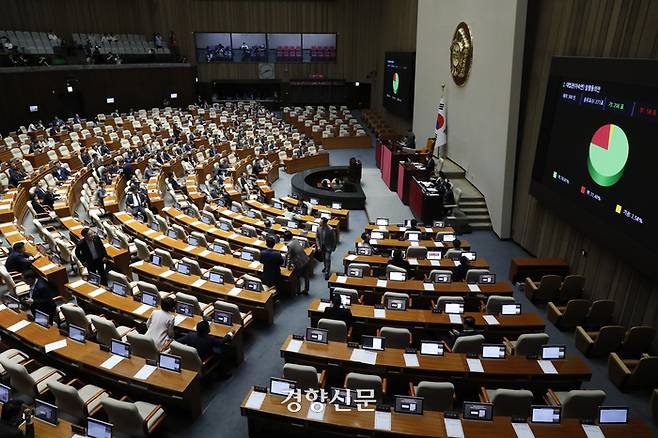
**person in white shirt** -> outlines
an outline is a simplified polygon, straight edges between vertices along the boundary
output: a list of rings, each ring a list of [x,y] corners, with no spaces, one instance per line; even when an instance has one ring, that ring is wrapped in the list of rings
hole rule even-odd
[[[169,296],[161,300],[161,308],[152,312],[146,324],[148,329],[145,335],[151,337],[154,341],[157,348],[161,349],[169,344],[174,338],[174,322],[175,318],[174,314],[175,304],[175,300]]]

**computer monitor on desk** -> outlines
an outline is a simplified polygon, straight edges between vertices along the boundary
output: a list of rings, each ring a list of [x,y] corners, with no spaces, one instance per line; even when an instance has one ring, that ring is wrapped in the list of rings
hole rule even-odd
[[[88,416],[87,421],[86,436],[90,438],[112,438],[113,434],[112,429],[113,429],[113,425],[109,423],[89,417]]]
[[[170,371],[180,373],[181,371],[181,358],[178,356],[164,353],[160,353],[158,361],[158,367]]]
[[[444,345],[442,341],[421,340],[420,355],[438,356],[442,356],[444,352]]]
[[[131,354],[131,347],[129,343],[121,341],[116,339],[111,339],[111,353],[125,358],[130,358]]]
[[[270,394],[283,397],[287,397],[289,393],[296,389],[296,381],[288,380],[280,378],[270,377],[270,386],[269,390]]]
[[[487,359],[504,359],[506,355],[506,350],[505,345],[499,344],[485,344],[482,346],[482,350],[481,357]]]
[[[561,408],[559,407],[545,406],[542,405],[538,406],[532,406],[531,415],[531,423],[557,424],[561,422]]]
[[[566,358],[566,345],[543,345],[541,352],[541,360],[558,360]]]
[[[38,399],[34,400],[34,416],[38,419],[50,424],[54,425],[58,425],[58,412],[56,406]]]
[[[375,224],[378,226],[388,226],[389,224],[389,219],[387,218],[377,218]]]
[[[463,407],[463,419],[468,420],[489,421],[493,420],[493,404],[489,403],[464,402]]]
[[[327,344],[328,342],[328,330],[316,328],[308,327],[306,330],[306,340],[312,342]]]
[[[388,279],[392,281],[406,281],[407,277],[407,276],[406,272],[394,271],[390,271],[388,274]]]
[[[629,407],[599,407],[598,424],[627,424],[628,422]]]
[[[385,338],[376,336],[370,336],[364,335],[361,337],[362,343],[362,348],[366,350],[383,351],[385,348],[384,344],[385,342]]]
[[[395,409],[394,409],[396,413],[402,413],[419,415],[423,415],[423,398],[406,396],[395,396]]]

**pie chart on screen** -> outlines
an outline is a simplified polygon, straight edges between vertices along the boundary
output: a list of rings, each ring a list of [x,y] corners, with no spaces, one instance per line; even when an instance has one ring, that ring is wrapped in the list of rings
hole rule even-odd
[[[396,71],[393,75],[392,85],[394,94],[397,94],[399,85],[399,76],[397,72]]]
[[[603,187],[608,187],[617,183],[622,176],[627,162],[629,151],[629,146],[627,136],[621,127],[613,124],[607,124],[598,128],[592,137],[589,148],[588,163],[588,170],[591,177],[597,184]]]

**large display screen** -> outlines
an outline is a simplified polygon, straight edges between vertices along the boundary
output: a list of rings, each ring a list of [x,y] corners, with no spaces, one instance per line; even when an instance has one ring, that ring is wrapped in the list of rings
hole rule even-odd
[[[634,265],[655,275],[656,250],[658,243],[658,209],[655,189],[657,180],[658,149],[658,60],[623,60],[580,58],[554,58],[548,83],[531,184],[531,193],[585,232],[618,250],[620,256],[630,256]]]
[[[415,52],[386,52],[385,57],[385,65],[383,91],[383,105],[386,109],[395,114],[408,119],[412,119],[413,111],[414,81],[415,75]]]

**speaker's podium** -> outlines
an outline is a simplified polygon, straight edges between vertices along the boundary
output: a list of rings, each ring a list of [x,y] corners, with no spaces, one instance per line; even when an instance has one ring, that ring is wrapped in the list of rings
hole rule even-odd
[[[442,218],[443,214],[443,205],[441,195],[426,181],[422,181],[414,176],[411,180],[409,192],[409,206],[416,219],[425,224],[432,224],[433,220]]]
[[[421,161],[427,155],[427,150],[419,150],[407,148],[403,146],[403,142],[404,136],[396,135],[378,139],[376,150],[376,162],[381,171],[382,177],[387,187],[392,191],[397,191],[398,185],[398,174],[400,161]]]

